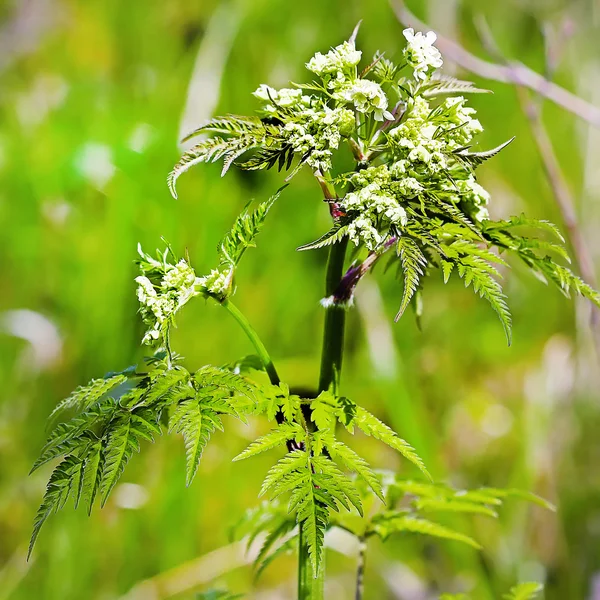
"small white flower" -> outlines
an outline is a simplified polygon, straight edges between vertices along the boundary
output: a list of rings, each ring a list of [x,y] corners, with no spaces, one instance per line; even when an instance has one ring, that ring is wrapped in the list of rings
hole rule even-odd
[[[233,276],[233,270],[227,270],[223,272],[218,269],[213,269],[208,275],[198,279],[195,285],[199,285],[204,288],[209,292],[218,296],[225,296],[228,292],[232,282]]]
[[[188,263],[184,260],[180,260],[175,266],[169,265],[168,269],[164,277],[162,282],[165,287],[179,289],[190,286],[194,283],[195,277],[194,271]]]
[[[424,145],[419,145],[412,149],[408,156],[409,160],[414,161],[420,161],[427,164],[431,161],[431,154]]]
[[[398,181],[398,189],[403,196],[408,197],[413,197],[423,190],[422,184],[418,182],[415,178],[411,177],[406,177]]]
[[[404,51],[405,57],[408,63],[412,68],[416,79],[427,80],[432,71],[443,66],[443,61],[441,55],[438,49],[433,46],[437,38],[434,32],[427,32],[425,35],[421,32],[415,33],[412,28],[407,28],[402,32],[407,41],[407,45]]]
[[[366,113],[374,112],[374,119],[381,122],[385,118],[389,120],[393,119],[393,115],[387,111],[388,103],[387,97],[379,84],[371,80],[359,79],[347,88],[341,90],[333,96],[352,103],[359,112]]]
[[[157,293],[154,287],[148,278],[144,276],[139,276],[134,279],[138,284],[137,292],[137,296],[140,303],[147,306],[157,297]]]
[[[361,60],[362,52],[355,49],[354,43],[346,42],[334,48],[325,55],[319,52],[306,64],[306,68],[312,72],[320,76],[333,74],[337,76],[338,72],[348,71],[354,68]]]
[[[270,102],[277,98],[277,90],[265,84],[261,84],[253,93],[255,97],[266,102]]]

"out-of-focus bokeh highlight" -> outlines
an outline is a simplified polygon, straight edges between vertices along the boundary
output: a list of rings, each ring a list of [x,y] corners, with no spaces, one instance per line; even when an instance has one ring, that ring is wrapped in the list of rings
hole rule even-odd
[[[267,426],[260,419],[247,426],[232,422],[209,443],[193,486],[185,488],[183,441],[166,435],[134,457],[107,507],[88,516],[69,508],[48,520],[29,564],[24,561],[31,525],[51,467],[26,476],[44,440],[46,419],[54,405],[80,383],[142,360],[141,333],[134,286],[136,246],[159,247],[163,235],[180,254],[187,250],[198,273],[213,267],[216,243],[249,198],[266,199],[282,183],[282,174],[232,171],[222,180],[219,166],[198,167],[180,179],[178,202],[170,198],[164,179],[180,152],[180,135],[218,112],[250,113],[256,105],[250,93],[263,81],[276,86],[309,78],[302,65],[315,53],[347,38],[357,21],[363,19],[359,42],[367,58],[380,48],[393,58],[402,46],[402,25],[386,0],[234,0],[226,1],[5,0],[0,13],[0,599],[86,600],[193,598],[211,585],[241,593],[252,589],[252,572],[240,547],[229,543],[228,528],[256,501],[261,481],[274,456],[263,455],[241,466],[230,459]],[[600,374],[586,302],[570,302],[514,265],[504,278],[514,318],[514,344],[508,349],[497,316],[459,282],[434,282],[427,288],[421,333],[409,313],[394,326],[401,288],[391,275],[380,271],[365,281],[349,321],[343,391],[384,419],[417,448],[436,478],[461,486],[511,486],[537,492],[557,504],[557,514],[509,501],[498,523],[482,518],[452,521],[486,546],[482,554],[450,542],[432,542],[411,536],[369,546],[365,599],[429,600],[446,590],[473,589],[475,598],[494,600],[518,580],[544,580],[547,600],[600,599]],[[240,271],[236,301],[256,326],[289,384],[313,387],[317,377],[323,312],[320,308],[326,252],[296,253],[294,248],[317,237],[328,228],[328,211],[310,174],[302,171],[274,209],[256,250],[249,253]],[[546,65],[545,42],[552,39],[556,57],[555,83],[600,107],[600,7],[592,0],[424,0],[408,4],[417,16],[479,57],[498,62],[481,38],[482,15],[507,59],[517,59],[543,75]],[[500,217],[521,213],[566,225],[515,86],[485,80],[454,69],[450,60],[445,67],[495,92],[472,98],[486,130],[479,143],[484,150],[517,135],[511,147],[480,169],[481,182],[493,193],[492,215]],[[600,129],[546,100],[542,107],[543,123],[574,202],[579,234],[596,264],[600,264]],[[231,318],[212,303],[195,302],[182,313],[173,342],[190,367],[228,362],[252,351]],[[354,548],[346,539],[332,536],[328,556],[328,599],[353,598]],[[271,600],[295,597],[295,561],[290,556],[268,569],[248,597]],[[371,462],[418,478],[407,462],[368,438],[355,440]]]

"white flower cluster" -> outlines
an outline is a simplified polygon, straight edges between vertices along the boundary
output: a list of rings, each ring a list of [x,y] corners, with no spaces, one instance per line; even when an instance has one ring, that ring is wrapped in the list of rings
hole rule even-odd
[[[343,108],[330,108],[321,99],[301,94],[301,90],[291,89],[276,90],[263,84],[254,92],[255,96],[264,102],[263,111],[268,114],[275,114],[280,107],[292,111],[293,117],[286,123],[281,132],[296,153],[306,157],[307,164],[314,170],[325,172],[331,170],[332,151],[338,148],[342,138],[348,136],[352,133],[355,123],[354,115],[351,111]]]
[[[224,297],[229,293],[233,279],[233,270],[229,269],[224,271],[217,269],[212,269],[208,275],[197,279],[196,285],[204,288],[209,293],[220,297]]]
[[[432,174],[448,168],[448,161],[447,157],[452,151],[469,144],[475,135],[483,130],[480,122],[472,117],[476,109],[464,107],[466,100],[462,97],[452,97],[447,99],[438,107],[432,111],[426,99],[418,95],[401,124],[389,132],[390,139],[394,140],[400,152],[401,158],[405,158],[417,168],[419,164],[424,167]]]
[[[470,143],[475,135],[482,132],[483,128],[479,120],[471,116],[476,114],[476,109],[465,106],[467,100],[461,96],[447,98],[444,102],[437,110],[440,115],[433,118],[440,129],[439,135],[443,138],[450,149],[454,149],[466,146]]]
[[[428,172],[435,173],[447,168],[447,159],[443,152],[446,147],[445,140],[435,135],[439,127],[428,120],[430,109],[427,100],[421,97],[415,97],[413,106],[401,124],[389,132],[389,136],[395,143],[398,156],[413,164],[413,168],[425,167]]]
[[[388,99],[380,85],[373,81],[359,78],[356,67],[361,59],[361,52],[355,49],[354,43],[344,42],[325,55],[318,53],[306,64],[307,68],[321,78],[335,100],[353,104],[357,111],[367,114],[373,113],[375,120],[381,121],[394,118],[387,110],[388,106]]]
[[[355,49],[355,44],[347,41],[342,44],[334,48],[325,55],[319,52],[306,64],[306,68],[310,71],[320,76],[333,76],[338,79],[339,74],[343,74],[353,70],[361,60],[362,52]]]
[[[156,287],[147,276],[143,275],[137,277],[135,281],[138,283],[137,296],[140,303],[143,316],[149,327],[143,339],[143,343],[152,343],[159,339],[175,313],[194,296],[199,294],[200,279],[196,277],[194,270],[185,260],[181,260],[175,265],[160,262],[143,255],[144,259],[151,264],[155,272],[162,273],[162,279]]]
[[[476,112],[473,108],[465,107],[466,101],[464,97],[449,97],[433,111],[424,97],[417,96],[401,124],[388,133],[394,144],[394,154],[397,160],[390,168],[390,173],[398,180],[409,175],[416,184],[420,181],[432,185],[439,185],[441,190],[459,198],[472,218],[480,220],[487,218],[486,206],[489,200],[489,193],[479,185],[472,174],[467,175],[462,171],[453,175],[451,180],[447,176],[448,170],[452,170],[452,152],[471,143],[474,136],[483,130],[480,122],[474,116]]]
[[[261,84],[258,89],[252,94],[264,103],[263,107],[263,111],[269,114],[273,114],[277,112],[278,107],[284,108],[303,109],[311,106],[311,97],[302,93],[302,90],[296,89],[285,88],[277,90],[265,84]]]
[[[440,68],[443,64],[442,57],[438,49],[433,46],[437,38],[436,34],[431,31],[424,34],[420,32],[415,33],[412,28],[407,28],[402,32],[407,41],[407,45],[404,51],[404,55],[409,65],[413,70],[415,79],[420,80],[427,80],[435,69]]]
[[[478,183],[473,175],[470,173],[466,179],[455,179],[444,186],[445,190],[457,196],[471,217],[475,220],[480,222],[489,218],[487,206],[490,199],[490,194]]]
[[[355,212],[359,215],[350,223],[348,230],[348,237],[356,245],[362,242],[367,248],[372,250],[381,243],[392,225],[404,226],[407,221],[407,216],[405,211],[398,201],[398,192],[412,188],[421,189],[417,181],[406,178],[397,182],[393,181],[386,164],[378,167],[371,167],[356,174],[352,179],[355,190],[344,197],[340,204],[348,213]],[[409,193],[409,197],[414,197],[415,193]]]

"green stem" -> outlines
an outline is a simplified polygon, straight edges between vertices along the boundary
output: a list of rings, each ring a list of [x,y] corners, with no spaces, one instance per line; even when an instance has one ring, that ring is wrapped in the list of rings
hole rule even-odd
[[[279,385],[280,379],[273,362],[266,348],[259,337],[257,333],[243,314],[229,299],[219,302],[234,318],[242,328],[253,345],[266,370],[270,380],[273,385]]]
[[[324,587],[325,559],[324,552],[319,571],[315,578],[312,563],[308,551],[308,547],[304,538],[302,523],[300,524],[299,531],[299,551],[298,574],[298,600],[324,600]]]
[[[326,309],[319,386],[319,392],[330,390],[336,395],[339,390],[339,386],[343,352],[345,317],[345,308],[333,302]],[[319,571],[315,577],[304,537],[304,525],[301,521],[299,528],[298,600],[320,600],[324,599],[325,557],[324,551]],[[343,271],[348,240],[346,238],[330,247],[326,275],[326,298],[331,297],[338,287],[343,276]],[[316,177],[326,198],[332,200],[336,198],[335,190],[325,177]]]
[[[329,390],[336,394],[338,393],[342,363],[346,309],[338,304],[332,303],[326,309],[319,387],[319,392]],[[348,239],[344,238],[338,243],[331,246],[328,260],[326,280],[326,298],[333,295],[342,278]]]

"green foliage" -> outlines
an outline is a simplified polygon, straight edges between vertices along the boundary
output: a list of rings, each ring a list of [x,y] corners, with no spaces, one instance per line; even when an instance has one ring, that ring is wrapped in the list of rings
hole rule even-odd
[[[50,421],[62,413],[71,410],[75,410],[79,412],[84,411],[127,379],[126,375],[122,374],[118,374],[100,379],[94,379],[84,386],[80,386],[69,396],[58,404],[49,417]]]
[[[539,593],[543,590],[543,586],[536,582],[524,582],[526,583],[521,583],[513,587],[504,597],[507,600],[532,600],[537,597]]]
[[[237,461],[245,459],[280,446],[290,440],[299,441],[303,440],[305,433],[298,424],[283,423],[277,428],[253,442],[241,453],[232,460]]]
[[[257,208],[250,212],[246,209],[237,217],[231,229],[223,239],[219,249],[223,262],[234,267],[237,266],[247,248],[255,246],[254,241],[262,228],[267,215],[269,211],[282,192],[288,186],[283,186],[280,190],[267,201],[259,204]]]
[[[427,265],[427,260],[417,243],[411,238],[407,236],[402,236],[398,239],[396,247],[397,253],[401,260],[401,266],[403,275],[404,287],[402,300],[400,308],[395,318],[396,322],[401,317],[418,288],[421,277],[425,274],[425,269]]]
[[[153,434],[160,434],[160,428],[158,424],[158,419],[160,415],[150,409],[141,407],[130,411],[124,411],[112,419],[109,425],[103,450],[104,458],[100,488],[102,507],[106,502],[108,497],[124,470],[134,451],[140,451],[140,440],[154,441]]]
[[[429,478],[431,478],[422,460],[418,455],[412,446],[402,439],[390,428],[363,408],[357,407],[356,417],[353,422],[367,435],[376,438],[396,450],[416,466]]]
[[[293,550],[297,546],[298,540],[295,532],[297,523],[295,514],[290,515],[285,504],[280,503],[277,499],[263,502],[255,508],[247,510],[241,519],[231,528],[230,535],[231,539],[239,539],[246,538],[248,549],[260,535],[264,536],[264,540],[254,562],[255,575],[257,579],[276,558]]]
[[[381,482],[373,470],[371,469],[366,460],[361,457],[349,447],[332,436],[323,437],[323,442],[327,450],[333,459],[337,460],[343,464],[346,468],[360,476],[369,486],[374,493],[383,501],[383,490]]]
[[[445,75],[436,75],[424,86],[423,95],[427,98],[432,98],[437,96],[446,95],[477,93],[492,93],[489,90],[477,88],[472,82],[461,80],[451,76]]]
[[[90,513],[98,492],[104,505],[134,453],[140,450],[142,441],[153,442],[156,436],[161,434],[160,420],[163,411],[171,411],[170,429],[183,434],[186,448],[187,462],[186,482],[190,484],[196,471],[204,447],[215,428],[222,428],[220,415],[227,414],[241,417],[237,404],[237,397],[251,397],[255,390],[245,379],[229,371],[210,366],[203,367],[192,375],[179,365],[169,365],[167,357],[149,361],[152,367],[146,374],[136,374],[134,380],[135,386],[114,397],[107,396],[108,391],[116,387],[115,381],[124,382],[123,376],[111,377],[112,386],[97,384],[108,380],[96,380],[89,386],[77,390],[78,403],[81,412],[54,428],[32,470],[58,457],[64,457],[52,474],[34,524],[29,553],[33,548],[41,527],[49,516],[64,506],[69,497],[73,495],[76,508],[82,497]],[[95,395],[95,404],[91,403],[91,389]]]
[[[325,247],[330,246],[341,241],[348,233],[348,224],[349,220],[345,220],[342,218],[336,221],[331,229],[326,233],[313,242],[303,245],[297,248],[298,251],[302,251],[322,248]]]
[[[176,186],[177,179],[195,164],[215,162],[221,159],[224,160],[222,175],[226,173],[235,160],[251,149],[261,148],[275,138],[277,134],[277,129],[257,119],[231,115],[211,120],[207,125],[199,128],[187,136],[185,140],[204,132],[213,132],[221,134],[202,141],[184,154],[168,176],[168,185],[173,197],[177,199]]]
[[[257,574],[300,541],[307,546],[314,575],[321,573],[325,531],[332,526],[342,527],[364,541],[369,537],[414,534],[455,541],[480,549],[478,541],[435,520],[437,514],[456,513],[496,518],[503,501],[513,496],[551,507],[533,494],[492,488],[463,491],[439,484],[403,480],[379,474],[358,453],[336,437],[340,426],[353,434],[356,428],[396,450],[431,480],[427,467],[414,448],[370,412],[338,393],[338,378],[315,398],[302,398],[283,383],[257,334],[231,304],[235,270],[247,249],[254,246],[267,215],[283,189],[251,211],[248,203],[218,246],[219,267],[199,278],[187,258],[178,260],[170,247],[154,258],[140,251],[138,296],[143,320],[149,325],[143,341],[160,346],[160,352],[148,361],[148,372],[126,371],[78,388],[53,414],[74,408],[75,416],[53,429],[33,469],[58,458],[34,524],[30,553],[45,520],[72,496],[76,506],[83,500],[90,512],[98,494],[104,506],[135,451],[161,433],[161,422],[168,421],[170,431],[183,435],[186,457],[186,484],[191,485],[211,435],[224,427],[223,415],[245,420],[247,415],[264,415],[274,423],[271,431],[255,440],[232,460],[239,461],[271,450],[286,451],[267,472],[259,493],[272,500],[246,516],[238,527],[251,541],[265,535],[256,562]],[[474,137],[483,129],[462,97],[446,95],[484,92],[468,82],[432,74],[442,61],[429,41],[407,30],[404,62],[398,65],[379,54],[364,70],[357,67],[362,54],[355,49],[355,36],[326,55],[318,54],[306,64],[315,77],[311,83],[280,90],[262,85],[253,93],[261,103],[257,117],[230,115],[213,119],[186,137],[203,137],[183,155],[168,177],[168,187],[175,198],[177,178],[196,164],[223,160],[223,175],[235,164],[242,169],[292,169],[288,181],[304,164],[311,169],[328,203],[333,220],[331,230],[298,250],[330,247],[332,258],[346,240],[355,244],[355,261],[341,280],[327,283],[339,285],[323,305],[328,309],[351,306],[352,293],[361,277],[392,247],[397,251],[391,257],[404,284],[397,319],[417,300],[427,275],[439,267],[446,282],[453,272],[495,309],[511,342],[511,318],[495,264],[506,264],[493,250],[516,255],[535,273],[556,284],[564,294],[577,293],[600,305],[598,293],[552,257],[569,261],[562,243],[519,233],[524,228],[556,233],[552,224],[521,218],[491,222],[486,209],[490,195],[476,182],[475,169],[508,145],[512,140],[486,152],[473,152]],[[177,311],[194,297],[211,298],[229,310],[253,343],[258,356],[234,362],[228,369],[206,366],[192,373],[181,366],[171,347],[170,333]],[[332,175],[342,143],[347,143],[356,163],[353,170]],[[537,592],[531,585],[514,588],[508,598],[524,600]],[[323,365],[338,368],[342,361],[329,357],[330,347],[324,343]],[[343,340],[343,317],[336,342]],[[214,598],[229,597],[226,593],[210,592]],[[239,375],[249,372],[257,381]],[[286,508],[278,502],[287,496]]]
[[[471,152],[466,149],[457,150],[454,154],[459,160],[472,168],[475,168],[482,164],[487,160],[495,156],[512,142],[515,138],[513,137],[497,147],[487,151],[475,152]]]
[[[410,516],[406,516],[396,513],[379,515],[373,522],[371,531],[380,537],[385,541],[391,534],[406,533],[413,533],[460,542],[468,545],[476,549],[481,549],[480,545],[470,537],[452,530],[449,528],[434,522],[421,518]]]
[[[536,582],[525,582],[512,587],[510,591],[502,596],[506,600],[532,600],[537,597],[542,590],[543,592],[543,585]],[[444,594],[439,597],[439,600],[471,600],[471,596],[462,593],[460,594]]]
[[[201,395],[178,403],[172,414],[169,424],[170,431],[183,434],[185,445],[187,465],[186,476],[186,485],[191,485],[196,472],[204,449],[215,429],[222,429],[222,424],[217,413],[211,408],[209,403],[203,404]]]

